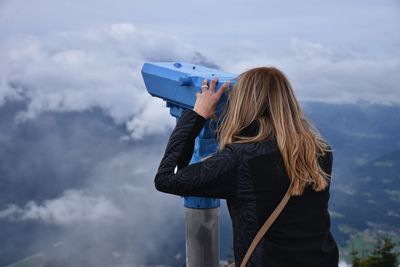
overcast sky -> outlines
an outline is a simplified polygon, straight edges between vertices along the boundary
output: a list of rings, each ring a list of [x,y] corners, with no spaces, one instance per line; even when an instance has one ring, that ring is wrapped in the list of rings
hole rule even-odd
[[[29,104],[28,109],[15,119],[20,120],[32,118],[44,110],[84,110],[95,106],[100,107],[110,113],[117,123],[125,123],[133,138],[141,138],[147,133],[158,133],[173,125],[174,121],[165,110],[165,103],[158,99],[152,99],[145,90],[139,70],[144,62],[155,60],[172,60],[193,61],[197,53],[229,72],[239,73],[249,68],[262,65],[273,65],[282,69],[289,77],[300,101],[307,100],[327,102],[356,102],[360,100],[376,103],[400,103],[399,89],[400,79],[400,37],[398,29],[400,22],[400,3],[394,0],[376,1],[257,1],[253,0],[219,1],[100,1],[89,0],[83,1],[39,0],[35,1],[1,0],[0,8],[0,104],[7,100],[24,98]]]

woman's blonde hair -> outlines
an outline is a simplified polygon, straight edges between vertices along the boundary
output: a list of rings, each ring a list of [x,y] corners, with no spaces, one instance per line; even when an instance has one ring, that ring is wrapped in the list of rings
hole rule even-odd
[[[292,195],[302,195],[306,186],[310,184],[315,191],[322,191],[327,187],[330,175],[324,172],[318,163],[317,156],[324,155],[326,151],[331,151],[329,145],[305,116],[295,96],[289,81],[281,71],[274,67],[258,67],[246,71],[238,76],[237,82],[229,93],[227,102],[218,120],[216,132],[219,143],[218,149],[223,149],[227,144],[255,142],[263,141],[275,137],[288,175],[293,182]],[[257,121],[259,127],[255,136],[240,136],[239,132],[253,122]]]

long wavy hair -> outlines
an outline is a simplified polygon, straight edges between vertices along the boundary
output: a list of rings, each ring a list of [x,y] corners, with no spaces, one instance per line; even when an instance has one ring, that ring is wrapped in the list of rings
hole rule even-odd
[[[244,143],[265,141],[275,137],[288,175],[293,182],[291,196],[302,195],[306,186],[310,184],[315,191],[322,191],[328,186],[329,174],[323,171],[317,160],[318,155],[323,155],[328,151],[332,151],[328,143],[324,140],[311,122],[305,116],[294,94],[291,84],[283,72],[274,67],[257,67],[244,72],[237,77],[237,82],[228,94],[228,99],[221,115],[218,119],[216,132],[220,151],[228,144],[235,143]],[[258,131],[255,136],[239,136],[240,131],[255,121],[259,124]]]

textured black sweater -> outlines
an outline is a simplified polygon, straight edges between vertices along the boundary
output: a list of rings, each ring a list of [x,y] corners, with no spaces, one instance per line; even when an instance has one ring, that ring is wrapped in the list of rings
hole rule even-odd
[[[247,250],[258,231],[283,197],[290,183],[275,138],[267,141],[242,144],[230,144],[206,160],[188,165],[194,149],[194,141],[204,125],[206,119],[191,109],[186,109],[182,113],[171,135],[154,181],[156,189],[163,192],[181,196],[199,196],[226,199],[229,212],[232,221],[234,254],[236,266],[239,266]],[[247,266],[268,267],[337,267],[339,258],[337,245],[330,231],[330,217],[328,212],[329,186],[325,191],[317,192],[308,187],[302,196],[292,196],[284,209],[263,238],[253,253]],[[331,174],[333,157],[331,151],[318,159],[325,172]],[[256,126],[253,124],[243,130],[242,134],[250,135],[255,133]]]

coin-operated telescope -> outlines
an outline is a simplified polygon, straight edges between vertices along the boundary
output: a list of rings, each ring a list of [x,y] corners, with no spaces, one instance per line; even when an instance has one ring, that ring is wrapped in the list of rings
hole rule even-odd
[[[163,99],[166,103],[166,107],[170,107],[170,114],[175,117],[177,122],[184,109],[193,109],[196,99],[195,92],[200,92],[203,80],[206,79],[210,82],[214,77],[218,77],[218,82],[216,85],[216,92],[226,81],[230,81],[230,85],[227,89],[228,93],[232,88],[236,81],[237,75],[206,67],[194,64],[181,62],[158,62],[156,63],[145,63],[142,68],[142,74],[146,88],[151,95]],[[218,208],[220,205],[220,199],[190,196],[184,196],[184,205],[186,208],[186,266],[193,267],[219,267],[219,219]],[[218,146],[217,140],[215,140],[215,133],[211,130],[216,128],[215,121],[211,120],[207,120],[195,141],[194,151],[191,160],[189,164],[198,162],[203,158],[215,152]],[[227,100],[227,95],[223,94],[218,103],[215,112],[218,117],[221,113],[223,108]]]

